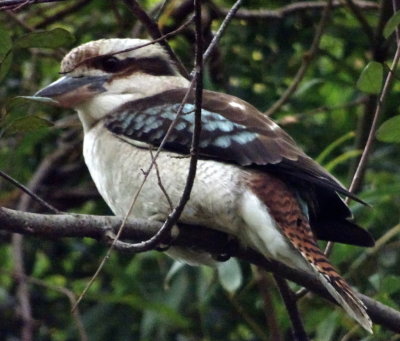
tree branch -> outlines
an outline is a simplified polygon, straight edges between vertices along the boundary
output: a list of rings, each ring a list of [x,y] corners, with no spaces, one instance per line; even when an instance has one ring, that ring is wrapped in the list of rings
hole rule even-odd
[[[214,36],[212,40],[203,55],[204,62],[206,62],[210,56],[218,42],[221,38],[231,20],[232,20],[239,9],[240,5],[241,7],[242,0],[237,0],[234,5],[230,8],[218,30],[218,31]]]
[[[290,15],[297,14],[305,11],[314,10],[323,10],[326,6],[326,1],[300,1],[282,7],[278,9],[272,10],[250,10],[242,9],[237,12],[235,16],[236,19],[242,19],[246,20],[253,19],[282,19]],[[357,8],[365,10],[376,10],[379,8],[379,4],[368,1],[353,1],[353,5]],[[226,15],[231,9],[222,9],[216,8],[217,14],[222,17]],[[337,0],[332,2],[332,7],[337,8],[344,7],[343,1]]]
[[[46,238],[74,237],[79,238],[88,237],[103,241],[109,231],[116,233],[121,225],[122,218],[111,216],[72,215],[47,215],[23,212],[13,210],[5,208],[0,208],[0,229],[15,233],[29,234]],[[312,291],[334,303],[333,299],[316,277],[302,271],[290,268],[278,262],[268,260],[252,249],[245,249],[239,246],[238,242],[222,232],[203,227],[178,224],[179,230],[178,236],[173,240],[172,245],[177,246],[194,247],[199,250],[203,250],[212,254],[224,254],[228,248],[231,255],[261,267],[267,271],[272,272],[308,288]],[[367,307],[368,312],[373,322],[395,332],[400,332],[400,312],[393,309],[364,295],[358,294]],[[137,219],[129,219],[122,234],[122,237],[136,241],[146,240],[152,236],[159,230],[162,223]]]
[[[34,320],[32,314],[32,310],[30,290],[25,278],[26,277],[23,247],[24,239],[23,241],[24,236],[19,234],[12,234],[12,248],[13,270],[17,285],[16,292],[17,302],[17,315],[21,315],[22,323],[20,331],[20,336],[22,341],[33,341],[34,327]]]
[[[281,19],[290,15],[309,10],[320,10],[324,8],[326,4],[324,1],[299,1],[299,2],[291,4],[275,10],[240,10],[235,17],[238,19]],[[58,2],[66,1],[64,0],[0,0],[0,10],[5,9],[14,9],[18,7],[35,4]],[[359,1],[353,1],[355,7],[365,10],[375,10],[379,8],[379,4],[369,1],[357,0]],[[221,16],[225,16],[231,9],[219,9],[217,13]],[[337,0],[333,2],[333,7],[335,8],[344,6],[341,0]]]
[[[285,305],[293,327],[293,339],[297,341],[309,341],[308,335],[305,331],[303,323],[301,319],[300,314],[297,307],[297,302],[295,295],[289,287],[286,281],[280,276],[274,273],[274,278],[279,289],[280,293]]]
[[[15,10],[19,9],[24,6],[34,4],[45,3],[49,3],[65,1],[66,0],[1,0],[0,3],[0,10]]]
[[[254,267],[254,276],[257,283],[260,295],[263,300],[263,308],[267,329],[271,340],[278,341],[282,341],[285,339],[281,333],[278,323],[272,295],[270,288],[274,286],[271,275],[267,273],[259,267]]]
[[[1,170],[0,171],[0,176],[18,188],[22,191],[27,195],[40,204],[44,207],[45,207],[50,211],[54,213],[61,213],[54,207],[48,203],[39,196],[32,191],[27,187],[25,186],[9,175]]]
[[[44,281],[30,276],[26,276],[25,280],[28,282],[38,286],[58,292],[67,297],[72,308],[76,301],[76,297],[74,293],[66,288],[61,286],[52,285]],[[72,314],[77,330],[79,334],[80,341],[88,341],[89,339],[86,331],[82,321],[82,318],[78,309],[75,309]]]
[[[68,7],[63,9],[49,17],[44,19],[44,20],[35,25],[34,29],[42,29],[56,22],[58,22],[65,17],[76,12],[91,2],[93,0],[81,0]]]
[[[371,45],[374,43],[375,37],[374,33],[371,27],[358,6],[357,6],[355,2],[351,0],[345,0],[346,5],[347,5],[355,17],[359,22],[362,28],[369,40]]]

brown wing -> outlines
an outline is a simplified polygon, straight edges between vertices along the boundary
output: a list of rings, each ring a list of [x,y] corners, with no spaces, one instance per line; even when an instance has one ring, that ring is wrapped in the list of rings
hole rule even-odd
[[[318,238],[344,242],[360,245],[371,245],[372,239],[368,233],[345,219],[351,216],[348,208],[336,193],[338,192],[359,200],[350,193],[331,175],[302,151],[290,136],[268,117],[262,114],[254,107],[237,97],[210,91],[204,91],[202,107],[202,128],[199,147],[200,157],[213,159],[237,164],[244,167],[249,167],[273,174],[290,184],[307,203],[311,222],[314,232]],[[189,154],[193,130],[194,114],[194,94],[190,95],[183,108],[182,114],[176,119],[177,111],[188,89],[174,89],[150,97],[127,103],[106,117],[105,126],[115,134],[159,146],[170,125],[175,124],[163,148],[182,154]],[[335,226],[335,232],[327,231],[326,225]]]

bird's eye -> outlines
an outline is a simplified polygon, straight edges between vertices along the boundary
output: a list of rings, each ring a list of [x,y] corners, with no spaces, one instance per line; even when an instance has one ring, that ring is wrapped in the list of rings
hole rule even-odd
[[[120,70],[121,66],[121,61],[115,57],[111,56],[111,57],[104,58],[101,62],[101,67],[104,71],[109,72],[116,72]]]

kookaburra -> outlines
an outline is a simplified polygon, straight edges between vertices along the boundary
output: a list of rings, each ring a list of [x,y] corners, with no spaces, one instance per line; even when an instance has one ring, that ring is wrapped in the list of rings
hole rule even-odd
[[[363,303],[330,263],[317,245],[316,238],[362,246],[370,246],[374,243],[370,234],[350,221],[350,211],[338,194],[351,195],[335,178],[305,154],[279,126],[248,103],[234,96],[204,90],[202,105],[202,127],[199,146],[199,158],[196,176],[190,198],[180,218],[180,222],[203,226],[223,231],[236,237],[243,245],[253,248],[268,258],[280,261],[289,266],[315,274],[339,304],[370,333],[372,325]],[[124,216],[127,212],[133,196],[143,181],[143,171],[151,163],[154,153],[175,118],[179,107],[187,91],[189,83],[180,73],[160,44],[144,45],[149,41],[137,39],[104,39],[87,43],[75,48],[64,57],[61,66],[61,78],[38,92],[36,96],[53,98],[61,107],[76,109],[82,123],[84,132],[83,154],[90,173],[101,195],[116,215]],[[156,161],[157,167],[152,169],[131,212],[131,216],[163,221],[171,211],[170,204],[177,205],[186,182],[194,120],[194,97],[192,93],[184,105],[182,114],[178,117],[164,146]],[[171,248],[169,252],[177,257],[193,263],[207,262],[203,257],[190,250]]]

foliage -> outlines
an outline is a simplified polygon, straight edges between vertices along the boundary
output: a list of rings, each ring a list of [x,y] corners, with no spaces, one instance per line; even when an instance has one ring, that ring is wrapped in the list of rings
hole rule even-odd
[[[111,214],[94,189],[80,154],[80,128],[73,113],[38,104],[30,106],[15,96],[28,96],[57,78],[60,59],[73,46],[102,37],[128,36],[148,37],[145,29],[122,2],[93,0],[71,9],[70,1],[25,6],[15,12],[0,12],[0,169],[27,185],[44,159],[66,144],[77,145],[51,166],[36,191],[49,202],[61,210],[95,214]],[[273,325],[266,326],[265,313],[276,320],[283,340],[291,340],[288,317],[278,293],[268,275],[269,307],[262,299],[254,271],[247,265],[230,260],[216,271],[212,268],[177,266],[163,254],[156,251],[132,256],[114,253],[79,307],[84,328],[90,340],[272,340]],[[398,13],[392,18],[391,2],[381,1],[382,9],[356,7],[356,13],[344,5],[334,8],[320,43],[318,52],[296,91],[274,117],[312,157],[317,158],[347,185],[365,144],[377,99],[395,51],[395,31],[400,19]],[[266,111],[293,82],[293,78],[309,50],[322,9],[312,8],[293,12],[281,17],[233,19],[207,67],[206,87],[237,95]],[[41,282],[29,281],[36,340],[79,340],[76,321],[70,311],[70,303],[62,288],[66,288],[77,295],[81,292],[106,252],[105,245],[89,240],[65,240],[56,242],[26,237],[23,246],[26,274]],[[359,194],[372,208],[352,204],[357,221],[378,239],[399,223],[400,145],[399,94],[400,84],[396,78],[387,99],[378,136],[380,141],[375,143]],[[399,232],[380,245],[370,257],[365,249],[336,244],[332,256],[333,262],[358,290],[398,310],[400,306]],[[378,326],[374,328],[375,336],[367,336],[341,310],[317,297],[304,297],[299,304],[307,331],[316,340],[339,340],[347,334],[347,340],[395,340],[394,334]],[[8,234],[1,233],[0,256],[0,340],[11,340],[19,336],[21,317],[16,313],[17,281],[13,278],[15,245]],[[148,0],[139,2],[148,11],[159,16],[160,26],[165,33],[179,26],[190,14],[180,1],[169,1],[160,9],[158,0]],[[190,71],[193,62],[192,31],[187,30],[169,41]],[[209,22],[205,35],[218,28],[223,18],[216,9],[231,7],[234,1],[216,0],[204,6]],[[0,181],[0,206],[18,207],[19,191],[4,181]],[[288,1],[275,0],[247,2],[243,9],[282,9]],[[44,211],[42,207],[32,204],[28,210]],[[367,26],[373,33],[373,39],[369,36]],[[361,23],[358,14],[366,20]]]

